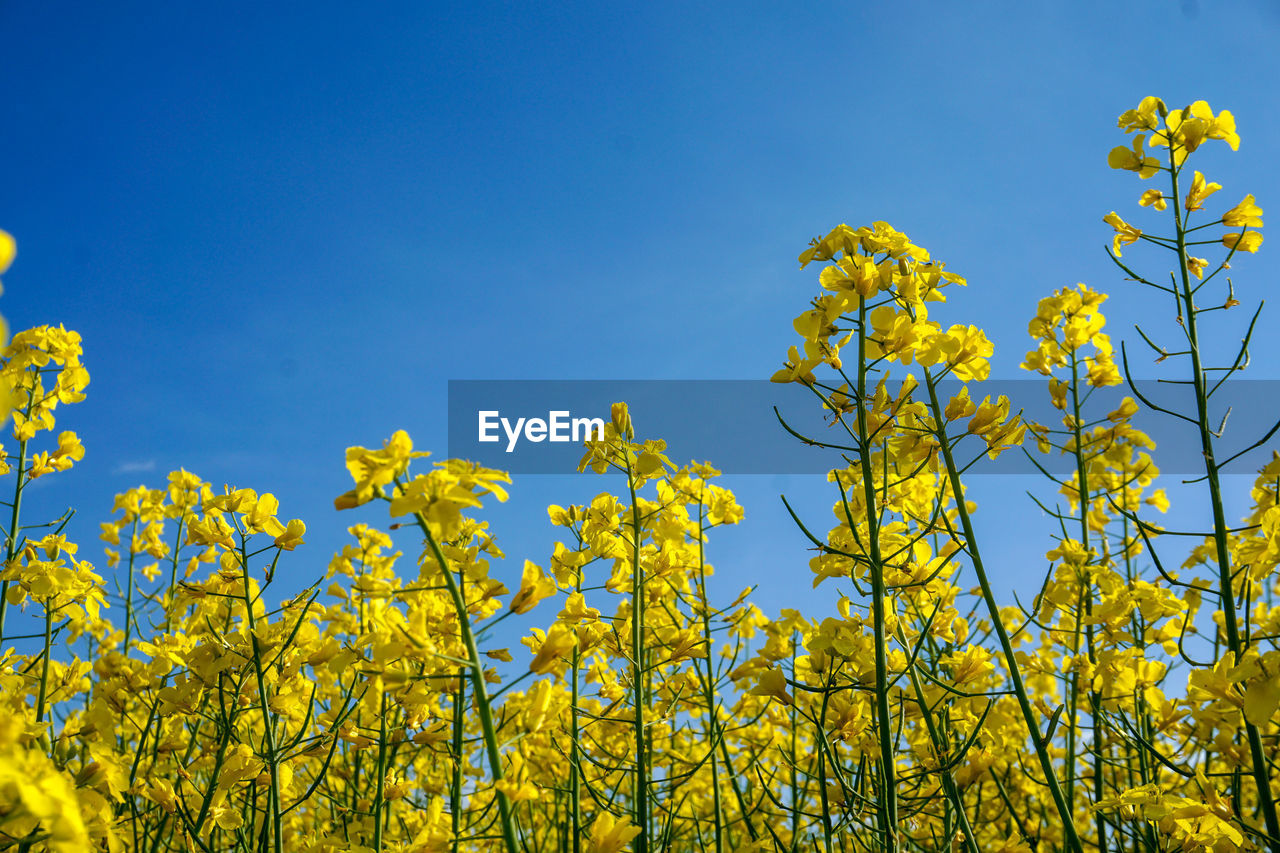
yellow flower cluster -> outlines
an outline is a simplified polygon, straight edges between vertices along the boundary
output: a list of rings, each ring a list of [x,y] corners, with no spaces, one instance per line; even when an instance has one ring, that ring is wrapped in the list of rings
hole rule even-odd
[[[1127,280],[1155,288],[1177,305],[1176,346],[1140,336],[1195,400],[1185,412],[1166,408],[1131,381],[1120,403],[1103,406],[1094,392],[1128,380],[1127,355],[1105,333],[1104,295],[1082,284],[1057,290],[1037,305],[1023,368],[1043,378],[1061,424],[1027,424],[1011,397],[981,392],[994,347],[978,327],[928,319],[960,278],[887,223],[835,228],[800,255],[801,266],[820,261],[819,293],[792,325],[801,338],[773,380],[800,384],[831,421],[828,434],[800,438],[831,453],[831,516],[821,529],[783,502],[805,540],[812,583],[832,596],[826,613],[762,612],[749,589],[721,602],[713,580],[711,532],[744,522],[744,510],[709,463],[673,464],[663,440],[640,437],[627,405],[615,404],[603,435],[587,442],[580,465],[617,485],[580,504],[547,508],[559,541],[541,558],[509,563],[481,513],[507,498],[508,474],[459,459],[428,464],[407,433],[345,453],[352,484],[334,508],[368,514],[385,503],[387,529],[367,514],[313,585],[282,599],[274,586],[280,566],[305,558],[307,527],[268,492],[214,485],[185,470],[118,495],[100,531],[106,572],[84,559],[69,518],[26,519],[21,496],[34,480],[68,473],[86,452],[74,432],[55,432],[58,406],[82,401],[88,381],[78,336],[58,326],[19,332],[0,354],[0,377],[12,394],[14,448],[2,452],[8,519],[0,578],[0,850],[374,853],[798,851],[1219,851],[1280,849],[1276,796],[1280,753],[1280,452],[1256,472],[1241,525],[1226,522],[1222,421],[1211,420],[1214,392],[1248,362],[1246,351],[1218,365],[1199,334],[1206,312],[1237,306],[1232,284],[1216,305],[1206,290],[1235,249],[1257,250],[1262,213],[1251,196],[1207,225],[1188,226],[1221,189],[1197,171],[1180,183],[1185,160],[1211,139],[1239,145],[1233,118],[1200,102],[1173,112],[1151,97],[1119,119],[1135,141],[1110,153],[1111,166],[1171,180],[1168,191],[1146,190],[1138,204],[1173,221],[1171,234],[1140,230],[1111,213],[1113,258]],[[984,531],[965,484],[972,468],[1009,451],[1026,454],[1051,484],[1022,523],[1002,518],[994,533],[1027,536],[1045,519],[1045,559],[997,569],[1004,549]],[[1168,531],[1150,519],[1170,506],[1141,417],[1168,414],[1200,442],[1208,519],[1190,531]],[[1119,249],[1148,243],[1173,251],[1180,267],[1166,284],[1128,266]],[[1019,601],[994,582],[1013,574],[1036,577],[1036,594]],[[1229,250],[1216,270],[1191,252],[1204,241]],[[1219,225],[1234,230],[1208,242],[1195,229]],[[0,273],[14,253],[0,232]]]
[[[1185,161],[1208,140],[1225,141],[1233,151],[1238,149],[1240,140],[1233,115],[1225,109],[1216,115],[1205,101],[1197,101],[1185,109],[1169,110],[1158,97],[1146,97],[1135,110],[1126,111],[1119,117],[1119,126],[1127,133],[1144,131],[1135,135],[1131,149],[1120,145],[1111,151],[1107,161],[1112,168],[1137,172],[1143,180],[1165,170],[1172,178],[1172,189],[1167,194],[1155,189],[1145,190],[1139,201],[1140,205],[1164,212],[1169,201],[1180,202],[1187,215],[1202,210],[1207,198],[1223,188],[1220,184],[1208,181],[1200,171],[1193,171],[1191,184],[1184,198],[1179,191],[1179,179]],[[1222,215],[1216,222],[1232,230],[1220,236],[1221,244],[1231,251],[1256,252],[1264,239],[1256,229],[1262,227],[1261,211],[1252,194],[1247,194],[1242,201]],[[1113,253],[1118,257],[1122,246],[1147,239],[1158,245],[1171,246],[1168,238],[1150,238],[1113,211],[1104,218],[1114,229]],[[1174,246],[1182,257],[1184,269],[1202,280],[1209,261],[1187,254],[1184,250],[1189,243],[1181,238]],[[1151,145],[1168,149],[1169,164],[1162,166],[1158,158],[1146,155],[1144,145],[1147,134],[1151,134]],[[1175,206],[1177,228],[1180,238],[1187,230],[1184,218]]]

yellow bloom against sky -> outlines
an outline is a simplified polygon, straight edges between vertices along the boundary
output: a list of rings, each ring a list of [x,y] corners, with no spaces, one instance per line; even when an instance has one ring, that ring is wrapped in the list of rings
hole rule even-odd
[[[0,11],[11,131],[0,140],[8,176],[0,202],[3,337],[0,352],[0,850],[315,853],[1005,851],[1280,850],[1280,423],[1272,425],[1280,346],[1262,306],[1277,275],[1264,221],[1280,192],[1275,83],[1255,67],[1280,31],[1280,12],[1244,2],[1216,15],[1152,0],[1119,10],[1100,2],[1007,10],[926,5],[826,8],[404,6],[9,8]],[[689,380],[710,416],[615,395],[578,409],[536,397],[557,381],[623,387],[622,379]],[[726,381],[746,378],[810,407],[807,423]],[[810,466],[740,466],[777,442],[806,454]],[[526,397],[454,411],[465,393],[498,387]],[[1202,45],[1163,64],[1132,47],[1135,32],[1149,45]],[[573,460],[551,474],[523,460],[569,443]],[[1148,426],[1156,413],[1181,432],[1181,444]],[[753,406],[769,421],[768,437],[745,428]],[[481,451],[454,453],[460,424]]]
[[[1268,55],[1280,21],[1268,2],[1237,2],[1226,12],[1202,2],[1149,1],[1120,9],[1102,2],[992,8],[922,4],[853,7],[757,6],[730,14],[675,5],[433,8],[409,5],[353,14],[348,6],[320,3],[301,16],[285,9],[82,8],[73,15],[26,5],[3,13],[10,42],[0,56],[13,132],[0,141],[8,171],[0,226],[18,237],[23,254],[6,274],[0,311],[16,328],[62,322],[86,336],[100,402],[68,427],[97,435],[79,486],[100,505],[121,489],[183,465],[214,481],[270,491],[307,522],[329,510],[333,454],[408,429],[421,447],[442,452],[446,437],[437,418],[450,378],[768,378],[791,331],[772,322],[810,283],[787,259],[835,223],[887,220],[948,261],[983,304],[980,318],[930,302],[931,323],[978,323],[996,346],[990,361],[996,378],[1016,375],[1026,320],[1045,293],[1082,281],[1111,293],[1110,313],[1123,328],[1142,314],[1141,294],[1113,286],[1097,216],[1113,210],[1141,230],[1145,221],[1127,199],[1146,190],[1105,167],[1111,148],[1134,141],[1115,134],[1116,116],[1156,93],[1177,110],[1200,99],[1237,117],[1241,155],[1212,154],[1200,170],[1231,200],[1280,198],[1277,174],[1242,164],[1275,148],[1280,119],[1267,109],[1276,82],[1250,58]],[[741,499],[778,536],[791,536],[776,497],[785,483],[745,481]],[[768,581],[786,550],[727,542],[750,580]],[[515,489],[506,520],[566,497],[563,484],[540,480]],[[1135,32],[1148,44],[1201,44],[1194,59],[1162,63],[1131,47]],[[542,526],[519,523],[506,534],[512,554],[539,552],[548,540]],[[1256,342],[1257,370],[1276,363],[1274,335]],[[1260,281],[1280,279],[1265,249],[1253,262]],[[993,487],[986,499],[1015,502],[1022,489]],[[341,543],[317,530],[307,541],[328,552]],[[271,481],[243,481],[245,468],[274,471]],[[1142,129],[1146,156],[1159,156],[1152,129]],[[856,63],[843,40],[856,32]],[[241,428],[222,428],[233,410]]]

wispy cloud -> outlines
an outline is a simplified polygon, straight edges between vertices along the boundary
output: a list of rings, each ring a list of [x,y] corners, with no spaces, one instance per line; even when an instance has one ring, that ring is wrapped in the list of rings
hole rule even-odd
[[[151,472],[156,469],[156,459],[148,459],[123,462],[117,465],[113,470],[113,474],[126,474]]]

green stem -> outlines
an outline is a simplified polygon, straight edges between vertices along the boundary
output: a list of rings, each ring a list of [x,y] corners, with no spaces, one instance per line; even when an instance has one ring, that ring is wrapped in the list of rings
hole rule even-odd
[[[710,753],[714,825],[714,853],[724,853],[723,808],[720,786],[720,769],[715,750],[716,743],[719,738],[717,713],[718,705],[715,689],[715,672],[711,661],[712,637],[706,587],[705,542],[705,508],[700,494],[698,526],[698,570],[697,579],[699,599],[702,606],[701,619],[703,641],[707,654],[706,660],[707,674],[703,681],[704,699],[707,710],[707,743]],[[694,662],[695,672],[702,673],[695,657]]]
[[[1067,848],[1074,853],[1083,853],[1083,846],[1075,826],[1072,811],[1064,796],[1055,771],[1047,740],[1042,735],[1022,677],[1010,637],[1005,626],[980,554],[971,518],[966,505],[958,468],[955,462],[946,430],[943,412],[937,393],[937,383],[930,370],[925,368],[924,373],[939,442],[964,535],[966,547],[979,582],[983,597],[1004,656],[1009,676],[1055,807],[1061,817]]]
[[[277,853],[283,853],[282,822],[282,809],[280,799],[278,763],[273,722],[268,700],[260,645],[256,633],[256,622],[253,610],[254,604],[250,583],[246,537],[241,537],[240,556],[243,584],[243,593],[247,617],[247,625],[251,642],[263,729],[266,756],[271,782],[271,789],[268,797],[272,829],[273,850]]]
[[[132,639],[132,629],[135,623],[133,610],[134,574],[136,554],[133,546],[137,531],[139,521],[135,516],[130,531],[129,556],[127,571],[127,583],[125,603],[125,627],[123,647],[123,654],[128,657]]]
[[[20,519],[20,511],[25,482],[27,458],[27,440],[19,441],[19,459],[13,500],[6,542],[6,554],[5,565],[8,566],[13,560],[16,554],[18,545],[18,530]],[[2,650],[8,602],[7,595],[11,581],[5,580],[0,586],[0,652]]]
[[[634,707],[635,781],[635,822],[640,831],[635,840],[633,849],[638,853],[647,853],[649,841],[648,784],[646,761],[647,754],[645,729],[644,640],[643,630],[645,603],[644,577],[641,561],[641,528],[634,476],[631,466],[629,448],[623,447],[631,506],[633,562],[632,573],[632,685]]]
[[[832,853],[833,828],[831,818],[827,781],[826,758],[826,750],[822,744],[818,744],[818,781],[820,798],[824,853]],[[827,689],[823,691],[819,717],[819,724],[815,733],[815,737],[827,740],[825,724],[831,690]],[[834,684],[834,672],[828,678],[825,686],[829,688]]]
[[[386,725],[387,703],[385,684],[380,689],[380,705],[378,755],[376,767],[374,811],[374,849],[377,853],[381,853],[383,844],[384,822],[383,807],[384,809],[387,741],[387,729]]]
[[[581,785],[580,726],[579,717],[581,650],[576,642],[572,651],[571,673],[570,740],[570,821],[571,837],[570,844],[572,853],[581,853]],[[580,593],[581,579],[580,573],[576,585]]]
[[[923,719],[940,768],[939,772],[943,788],[957,815],[965,842],[965,848],[971,853],[979,853],[971,826],[964,805],[962,796],[951,771],[947,766],[948,757],[945,753],[945,742],[938,731],[932,710],[928,704],[914,666],[908,666],[908,672]],[[949,840],[952,834],[948,832],[943,836]]]
[[[52,597],[43,602],[45,611],[44,622],[44,642],[41,673],[36,710],[36,724],[42,723],[44,719],[51,657],[51,633],[53,617],[53,601]]]
[[[415,511],[415,520],[423,534],[430,550],[440,569],[458,618],[461,639],[469,661],[475,706],[480,723],[491,775],[495,784],[504,778],[504,771],[480,655],[471,624],[470,614],[455,577],[424,515]],[[507,853],[521,853],[510,802],[505,792],[498,788],[495,793],[499,809],[500,829]]]
[[[1083,416],[1080,389],[1079,360],[1075,350],[1071,354],[1071,388],[1073,411],[1074,456],[1076,461],[1078,498],[1080,509],[1081,543],[1087,554],[1090,546],[1090,533],[1088,520],[1090,489],[1083,443]],[[1103,771],[1100,714],[1101,694],[1093,687],[1092,678],[1089,687],[1089,698],[1093,727],[1092,749],[1094,802],[1101,802],[1103,790]],[[1091,672],[1096,672],[1097,657],[1094,640],[1094,629],[1091,620],[1093,609],[1093,577],[1087,573],[1082,580],[1082,594],[1084,606],[1086,650]],[[1104,813],[1094,810],[1098,849],[1103,853],[1107,850]],[[1079,679],[1077,669],[1073,677],[1072,738],[1077,720],[1075,702]],[[1073,750],[1067,753],[1074,777],[1075,754]],[[1078,619],[1076,643],[1079,644],[1079,623]],[[1068,794],[1068,801],[1074,805],[1074,797]]]
[[[894,741],[889,703],[887,652],[888,634],[886,626],[884,569],[879,540],[879,521],[872,465],[869,430],[866,412],[867,388],[866,328],[867,316],[865,301],[859,305],[858,339],[857,416],[859,456],[865,501],[865,518],[868,530],[867,535],[872,585],[872,605],[875,640],[876,713],[880,752],[880,770],[882,789],[878,804],[879,820],[887,853],[898,851],[897,831],[898,819]]]
[[[1178,176],[1180,167],[1173,162],[1175,148],[1170,147],[1170,169],[1177,252],[1180,270],[1181,296],[1192,365],[1192,380],[1196,398],[1197,420],[1214,522],[1214,540],[1219,573],[1219,594],[1227,646],[1238,664],[1245,649],[1239,633],[1226,520],[1212,433],[1209,418],[1206,379],[1200,355],[1197,324],[1197,313],[1188,271],[1185,224],[1182,215]],[[1259,809],[1262,813],[1268,834],[1268,849],[1275,853],[1280,853],[1280,823],[1270,786],[1270,776],[1259,729],[1246,718],[1243,722],[1251,758],[1251,769],[1257,791]]]

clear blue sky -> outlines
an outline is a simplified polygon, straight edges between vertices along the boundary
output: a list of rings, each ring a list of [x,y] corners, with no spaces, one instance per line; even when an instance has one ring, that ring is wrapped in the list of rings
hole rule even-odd
[[[61,322],[85,335],[90,399],[64,414],[89,449],[84,463],[39,491],[31,511],[75,503],[87,552],[115,492],[182,466],[210,480],[277,493],[285,516],[302,516],[312,532],[287,569],[297,583],[321,574],[346,525],[378,514],[335,516],[330,499],[348,487],[342,451],[407,428],[422,447],[444,452],[446,380],[460,378],[767,378],[795,338],[790,322],[817,288],[815,270],[798,271],[795,257],[810,238],[838,224],[888,220],[971,280],[942,315],[947,322],[980,322],[997,345],[996,376],[1012,377],[1029,343],[1024,327],[1040,295],[1080,280],[1108,291],[1116,336],[1138,318],[1168,331],[1172,320],[1120,282],[1104,256],[1107,211],[1133,212],[1141,182],[1105,167],[1118,113],[1153,93],[1176,105],[1200,98],[1235,112],[1244,144],[1203,158],[1231,204],[1250,191],[1269,212],[1280,203],[1276,46],[1280,16],[1273,2],[780,4],[64,3],[0,3],[6,133],[0,136],[0,225],[19,240],[0,310],[15,328]],[[760,582],[766,610],[805,599],[808,554],[775,497],[784,488],[826,529],[830,493],[805,479],[754,477],[734,483],[748,509],[747,523],[714,552],[726,590]],[[613,482],[536,476],[516,482],[511,503],[491,516],[514,563],[503,569],[515,584],[522,557],[545,563],[552,536],[542,506],[582,500]],[[1006,535],[1028,481],[975,483],[1004,583],[1023,587],[1042,571],[1049,527]],[[1238,292],[1247,305],[1276,286],[1280,242],[1236,264]],[[1266,334],[1255,351],[1256,377],[1280,377],[1277,336]]]

